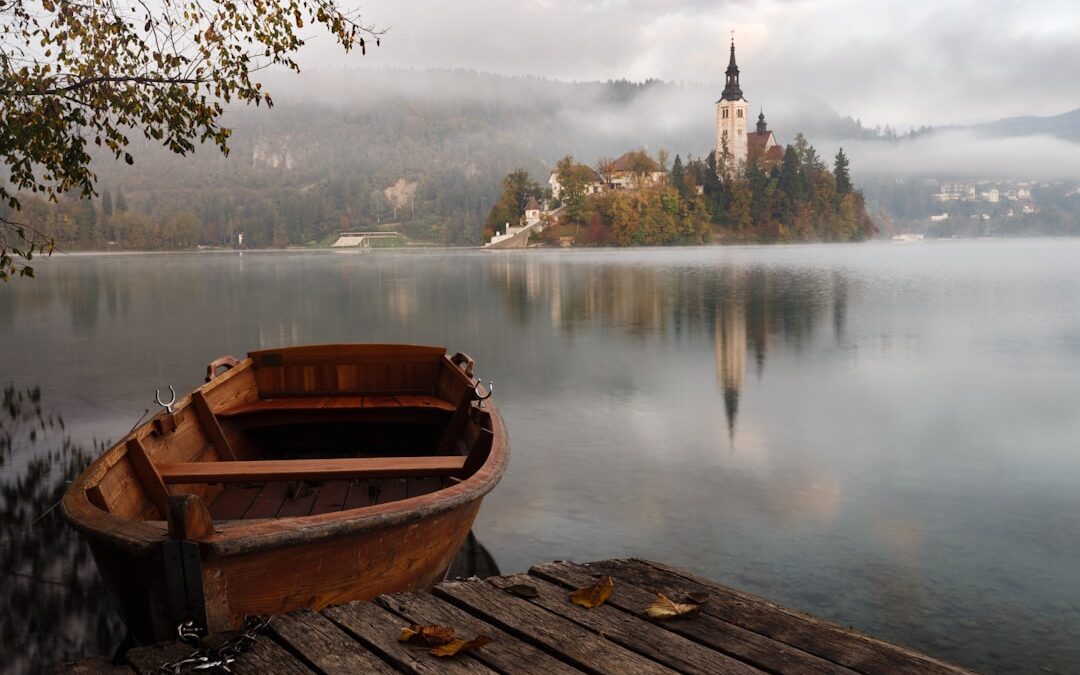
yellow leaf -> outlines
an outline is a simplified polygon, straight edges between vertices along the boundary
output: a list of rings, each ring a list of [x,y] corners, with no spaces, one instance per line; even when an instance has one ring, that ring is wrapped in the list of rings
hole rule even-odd
[[[671,600],[662,594],[657,593],[657,599],[645,610],[649,617],[660,619],[668,619],[682,616],[699,611],[700,604],[682,603],[676,603]]]
[[[468,641],[458,638],[453,639],[446,643],[431,649],[429,653],[437,657],[445,657],[455,655],[459,653],[479,648],[491,643],[492,639],[484,635],[480,635],[472,640]]]
[[[611,576],[605,576],[592,585],[581,588],[571,593],[570,600],[574,603],[589,608],[594,608],[603,604],[610,596],[613,590],[614,581]]]

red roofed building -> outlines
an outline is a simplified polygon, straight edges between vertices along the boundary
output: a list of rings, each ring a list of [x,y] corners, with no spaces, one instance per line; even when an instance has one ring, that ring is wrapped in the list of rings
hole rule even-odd
[[[755,132],[748,135],[748,161],[757,162],[761,168],[767,170],[782,163],[785,151],[784,147],[777,142],[772,131],[768,130],[763,112],[760,112]]]

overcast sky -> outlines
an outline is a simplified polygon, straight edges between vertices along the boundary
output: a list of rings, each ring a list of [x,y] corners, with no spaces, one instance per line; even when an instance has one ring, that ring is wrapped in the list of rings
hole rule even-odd
[[[369,50],[367,57],[341,55],[321,37],[303,55],[307,67],[325,64],[377,67],[451,67],[570,80],[661,78],[674,81],[721,82],[727,61],[730,31],[734,29],[744,92],[752,105],[814,97],[870,126],[888,123],[898,127],[968,123],[1026,114],[1055,114],[1080,107],[1080,1],[1050,0],[1036,4],[1009,0],[758,0],[530,0],[458,0],[454,2],[367,0],[362,7],[364,20],[390,29],[379,49]]]

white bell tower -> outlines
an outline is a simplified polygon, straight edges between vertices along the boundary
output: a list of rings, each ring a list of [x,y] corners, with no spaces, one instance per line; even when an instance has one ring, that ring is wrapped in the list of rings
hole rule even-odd
[[[734,39],[732,36],[729,65],[726,71],[726,84],[721,97],[716,103],[717,116],[716,155],[717,172],[725,170],[735,172],[747,159],[748,152],[747,119],[748,102],[744,99],[739,83],[739,70],[736,63]],[[727,166],[722,165],[725,147],[727,152]]]

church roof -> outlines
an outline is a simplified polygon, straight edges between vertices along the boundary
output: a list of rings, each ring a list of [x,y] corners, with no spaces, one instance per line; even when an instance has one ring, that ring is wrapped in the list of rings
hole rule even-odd
[[[526,210],[539,210],[540,206],[535,197],[530,197],[525,207]]]
[[[756,132],[748,134],[747,138],[748,142],[748,152],[753,153],[754,151],[763,153],[771,138],[774,144],[776,141],[772,131],[768,131],[763,134],[756,133]]]
[[[729,64],[726,70],[726,84],[721,96],[721,100],[738,101],[743,99],[743,94],[739,82],[739,70],[736,61],[734,39],[732,39],[730,50]]]
[[[786,151],[784,147],[778,144],[773,146],[766,152],[765,157],[766,160],[771,161],[782,162]]]

